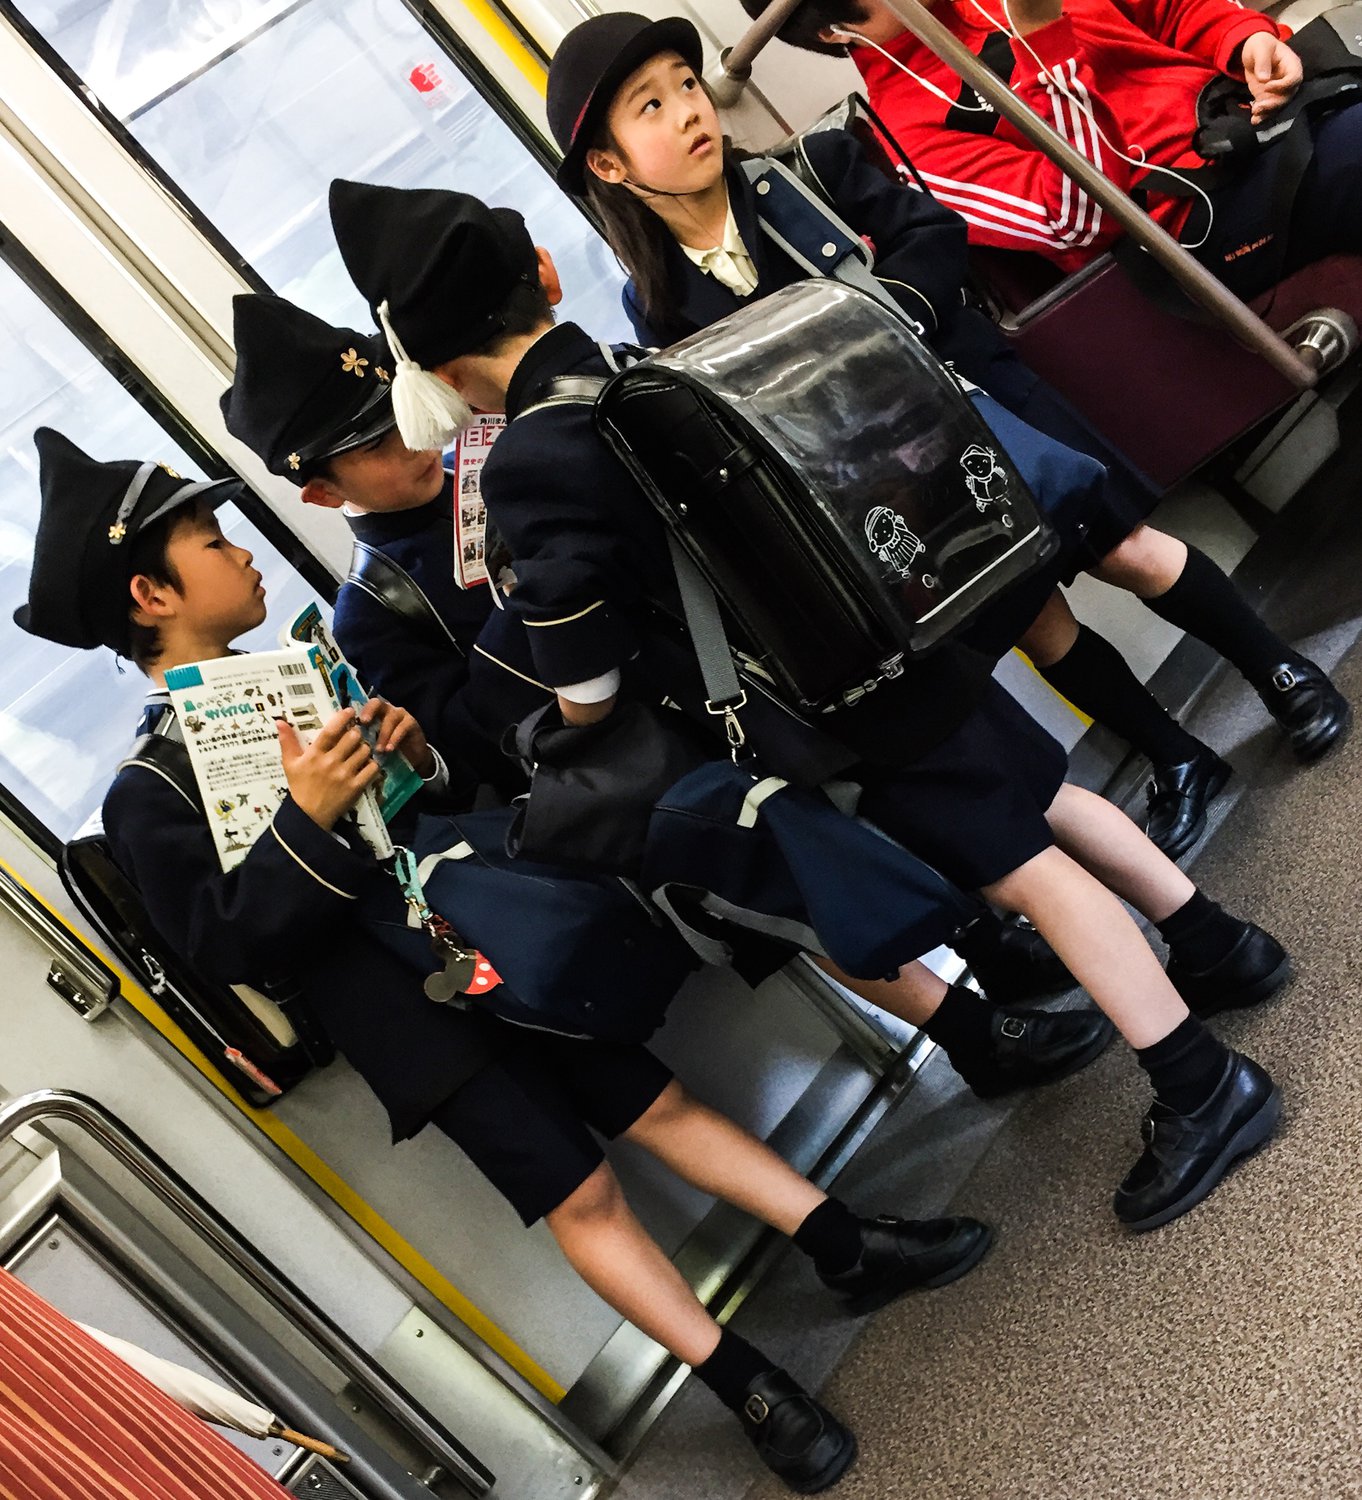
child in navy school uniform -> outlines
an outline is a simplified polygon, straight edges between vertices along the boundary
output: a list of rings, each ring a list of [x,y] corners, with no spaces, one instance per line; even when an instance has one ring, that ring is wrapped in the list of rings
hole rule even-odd
[[[480,779],[511,790],[516,767],[499,752],[506,731],[554,697],[536,677],[527,629],[513,611],[489,609],[490,587],[462,590],[452,576],[451,487],[438,477],[436,451],[411,451],[399,440],[387,384],[387,352],[355,331],[333,327],[281,298],[246,293],[234,299],[236,373],[222,404],[229,431],[254,450],[272,471],[298,484],[303,501],[343,510],[357,537],[403,570],[445,629],[396,610],[354,576],[340,587],[333,633],[364,681],[381,696],[415,705],[416,716],[448,765],[476,767]],[[983,1097],[1065,1077],[1097,1055],[1110,1029],[1090,1014],[1076,1011],[1042,1012],[1016,1004],[987,1007],[972,989],[946,985],[922,964],[909,964],[894,984],[858,980],[826,965],[848,987],[936,1037],[969,1085]],[[1035,936],[1006,928],[986,909],[957,942],[991,996],[1024,1000],[1068,977]],[[743,976],[755,983],[795,951],[785,943],[759,942],[727,929]],[[363,348],[372,360],[342,357]]]
[[[765,1462],[805,1492],[833,1483],[855,1457],[854,1437],[756,1348],[719,1326],[629,1209],[596,1137],[632,1139],[700,1190],[723,1198],[791,1236],[852,1311],[868,1311],[911,1289],[944,1285],[971,1270],[990,1246],[990,1232],[972,1218],[862,1220],[799,1175],[762,1142],[689,1096],[648,1048],[554,1036],[430,1002],[421,991],[421,975],[373,938],[356,913],[404,905],[395,883],[366,849],[336,831],[378,769],[349,709],[340,711],[306,747],[286,724],[279,729],[289,794],[240,866],[223,874],[202,808],[145,763],[124,766],[106,796],[102,813],[112,850],[166,942],[199,971],[223,983],[261,984],[288,974],[343,1053],[385,1106],[397,1141],[432,1123],[451,1137],[529,1225],[543,1217],[574,1269],[618,1312],[699,1372],[735,1411]],[[212,511],[238,491],[237,483],[186,481],[156,464],[97,463],[58,433],[38,430],[42,501],[28,601],[14,616],[22,628],[58,643],[87,649],[103,645],[134,659],[154,684],[144,719],[172,712],[162,679],[171,666],[229,653],[233,640],[265,619],[265,594],[249,553],[224,538]],[[434,783],[444,771],[411,714],[374,697],[359,716],[378,725],[381,748],[399,750]],[[353,410],[332,440],[343,449],[369,419]]]
[[[1151,1228],[1186,1212],[1215,1188],[1231,1161],[1270,1138],[1279,1112],[1277,1091],[1261,1067],[1223,1047],[1188,1009],[1188,1000],[1204,1013],[1261,999],[1286,981],[1287,957],[1268,933],[1217,908],[1110,803],[1064,783],[1065,753],[992,681],[988,659],[950,642],[817,727],[756,692],[742,712],[748,743],[767,770],[806,785],[837,751],[863,789],[861,813],[963,887],[1030,918],[1134,1048],[1154,1087],[1146,1148],[1116,1193],[1115,1212],[1132,1228]],[[454,192],[403,190],[336,181],[331,190],[332,222],[346,267],[380,319],[396,359],[394,405],[404,437],[413,442],[466,422],[470,408],[506,411],[511,422],[483,469],[483,497],[512,555],[516,582],[507,603],[528,625],[539,679],[555,688],[565,726],[600,726],[621,694],[677,705],[699,724],[709,724],[695,660],[668,625],[678,609],[662,522],[594,426],[591,409],[572,402],[540,404],[558,377],[608,374],[611,355],[572,324],[554,326],[550,308],[562,295],[550,256],[532,245],[520,216]],[[1116,895],[1156,922],[1173,951],[1166,974]]]
[[[356,563],[337,595],[332,633],[361,679],[378,695],[408,706],[450,768],[465,772],[457,789],[470,797],[479,783],[510,797],[524,789],[524,776],[499,747],[503,730],[548,701],[548,690],[535,680],[523,626],[494,606],[490,588],[461,588],[453,575],[453,486],[437,450],[411,452],[395,430],[388,382],[390,359],[381,338],[330,325],[280,296],[244,293],[233,299],[236,374],[221,402],[227,429],[256,452],[272,472],[298,486],[304,503],[341,510],[356,539]],[[380,553],[411,582],[413,595],[427,602],[431,615],[418,621],[403,613],[379,582],[365,576],[360,558],[366,550]]]
[[[1128,483],[1126,465],[1015,355],[985,315],[963,304],[967,229],[961,217],[926,194],[891,182],[872,166],[851,134],[831,129],[805,138],[804,151],[839,216],[874,248],[876,273],[940,356],[1033,428],[1106,464],[1111,481],[1057,523],[1065,544],[1055,561],[975,624],[969,639],[997,656],[1019,643],[1056,691],[1142,749],[1154,764],[1146,832],[1175,860],[1190,850],[1204,830],[1206,805],[1229,777],[1230,766],[1168,716],[1108,641],[1077,622],[1056,587],[1084,570],[1133,593],[1169,622],[1212,645],[1245,675],[1288,735],[1299,760],[1315,760],[1347,730],[1350,708],[1322,671],[1271,632],[1207,555],[1141,522],[1150,502]],[[732,166],[717,114],[700,81],[701,43],[693,25],[679,18],[650,23],[641,17],[616,12],[581,23],[563,40],[550,69],[547,113],[564,157],[557,180],[594,210],[631,277],[624,301],[642,343],[669,343],[807,274],[759,231],[755,188]]]

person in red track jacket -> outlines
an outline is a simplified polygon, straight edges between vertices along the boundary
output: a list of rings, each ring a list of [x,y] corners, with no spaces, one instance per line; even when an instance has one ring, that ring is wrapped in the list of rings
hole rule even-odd
[[[1315,149],[1299,186],[1288,226],[1273,225],[1269,183],[1281,157],[1271,149],[1208,180],[1205,160],[1194,148],[1198,96],[1217,74],[1244,80],[1252,97],[1252,122],[1266,129],[1301,85],[1302,62],[1271,18],[1226,0],[931,0],[928,9],[1075,148],[1125,191],[1139,189],[1150,214],[1243,296],[1261,291],[1280,275],[1337,250],[1362,250],[1362,197],[1353,190],[1362,153],[1362,109],[1352,105],[1311,120]],[[882,0],[806,0],[777,35],[808,50],[852,55],[872,104],[909,155],[936,197],[964,217],[973,244],[1039,253],[1070,273],[1112,246],[1122,233],[1110,216],[915,38]],[[1191,191],[1160,168],[1194,175],[1205,196]],[[760,14],[770,0],[743,0],[749,14]]]

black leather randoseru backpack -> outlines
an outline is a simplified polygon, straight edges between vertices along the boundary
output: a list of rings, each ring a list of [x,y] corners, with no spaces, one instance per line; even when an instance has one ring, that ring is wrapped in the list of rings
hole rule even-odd
[[[115,864],[98,810],[62,849],[57,868],[73,902],[105,938],[128,969],[211,1062],[216,1072],[246,1101],[260,1108],[286,1092],[315,1066],[323,1066],[335,1057],[334,1046],[283,976],[265,993],[203,981],[167,947],[151,922],[138,891]],[[197,807],[202,803],[184,744],[178,739],[174,715],[168,711],[137,741],[118,769],[137,763],[165,779]]]

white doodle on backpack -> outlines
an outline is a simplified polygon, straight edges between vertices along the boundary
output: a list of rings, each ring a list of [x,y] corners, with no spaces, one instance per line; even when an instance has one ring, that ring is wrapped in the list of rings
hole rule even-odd
[[[912,564],[925,550],[925,545],[909,528],[903,517],[895,511],[885,506],[876,506],[866,515],[865,532],[871,551],[881,562],[893,567],[904,578],[910,578]]]
[[[966,483],[979,511],[985,511],[993,504],[1003,506],[1008,504],[1008,479],[993,449],[973,443],[961,456],[960,463],[966,474]]]

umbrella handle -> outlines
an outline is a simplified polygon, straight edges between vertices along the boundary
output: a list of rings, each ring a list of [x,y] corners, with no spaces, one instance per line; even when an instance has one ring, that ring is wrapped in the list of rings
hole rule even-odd
[[[281,1438],[301,1448],[340,1463],[350,1463],[350,1456],[332,1445],[285,1427],[276,1421],[270,1425],[269,1436]]]

